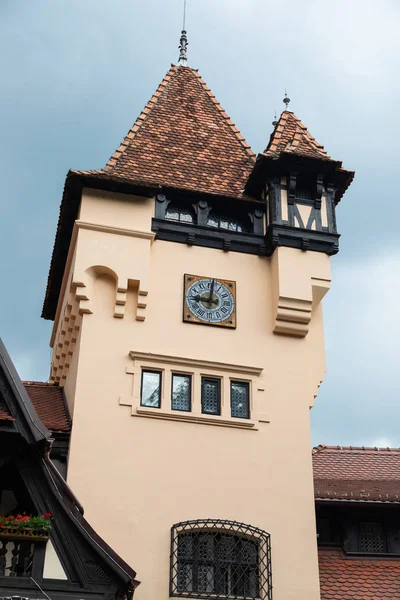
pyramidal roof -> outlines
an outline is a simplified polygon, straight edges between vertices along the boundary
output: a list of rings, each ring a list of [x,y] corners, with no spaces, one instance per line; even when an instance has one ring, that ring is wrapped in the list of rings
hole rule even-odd
[[[286,153],[309,158],[336,162],[327,153],[322,145],[318,143],[308,130],[296,115],[289,111],[283,111],[272,135],[269,143],[263,154],[268,157],[278,158],[281,153]]]
[[[184,66],[172,66],[152,97],[116,151],[102,170],[88,172],[93,175],[157,186],[162,186],[241,198],[247,178],[255,162],[255,155],[240,133],[218,102],[197,71]]]

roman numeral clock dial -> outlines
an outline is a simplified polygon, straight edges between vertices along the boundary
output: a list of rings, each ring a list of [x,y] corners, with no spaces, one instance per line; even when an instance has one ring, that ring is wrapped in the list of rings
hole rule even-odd
[[[200,324],[220,326],[230,328],[236,328],[236,283],[232,281],[185,274],[184,279],[184,291],[183,320],[187,322]]]

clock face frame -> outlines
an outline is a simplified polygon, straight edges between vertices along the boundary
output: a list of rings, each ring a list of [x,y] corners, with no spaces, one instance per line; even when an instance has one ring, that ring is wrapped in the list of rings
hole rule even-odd
[[[228,328],[236,328],[236,282],[217,278],[185,274],[184,279],[183,320],[185,322],[216,326]]]

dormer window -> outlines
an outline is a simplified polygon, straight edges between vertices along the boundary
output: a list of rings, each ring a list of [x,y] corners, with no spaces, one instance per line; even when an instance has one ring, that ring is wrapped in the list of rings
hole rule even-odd
[[[215,213],[210,213],[207,222],[207,226],[225,230],[228,231],[232,231],[241,233],[249,231],[249,227],[244,219],[230,216],[222,215]]]
[[[167,220],[189,224],[194,224],[194,214],[190,209],[175,205],[171,204],[166,210],[165,219]]]

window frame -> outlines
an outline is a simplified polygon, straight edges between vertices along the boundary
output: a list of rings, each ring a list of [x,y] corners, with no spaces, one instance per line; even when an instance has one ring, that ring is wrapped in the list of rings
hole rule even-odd
[[[246,234],[250,234],[254,232],[252,232],[251,223],[248,223],[249,219],[243,218],[240,216],[230,215],[218,212],[213,212],[212,209],[207,217],[207,222],[206,226],[211,229],[231,233]],[[209,220],[213,220],[219,223],[217,226],[209,224]],[[221,221],[227,221],[228,225],[227,227],[221,226]],[[229,226],[230,223],[235,224],[235,229],[231,229]],[[241,230],[238,229],[240,226]]]
[[[140,400],[140,407],[161,409],[162,399],[163,374],[161,370],[146,368],[141,368],[141,377]],[[159,379],[160,383],[159,388],[159,404],[156,406],[150,406],[147,404],[143,404],[143,381],[145,373],[154,373],[159,375]]]
[[[179,205],[180,204],[175,204],[171,202],[166,208],[165,213],[164,220],[170,222],[177,223],[190,226],[196,224],[196,215],[194,210],[188,207]],[[175,219],[168,217],[168,211],[174,209],[178,212],[178,219]],[[192,221],[187,221],[181,219],[181,213],[184,212],[191,215]]]
[[[171,374],[171,410],[176,411],[185,412],[187,413],[192,412],[192,392],[193,388],[192,383],[193,378],[192,374],[172,371]],[[173,381],[175,376],[186,377],[189,379],[189,408],[187,409],[177,409],[173,407]]]
[[[221,378],[216,377],[212,376],[203,375],[201,378],[201,414],[211,415],[216,416],[221,416],[221,392],[222,382]],[[203,383],[207,381],[218,382],[217,393],[217,402],[218,407],[217,412],[210,412],[204,410],[204,387]]]
[[[222,598],[250,600],[272,600],[271,535],[265,531],[252,526],[234,521],[215,519],[203,519],[176,523],[171,528],[170,565],[170,580],[169,593],[170,597],[207,598],[217,599]],[[222,590],[218,584],[223,582],[213,579],[212,584],[212,590],[206,591],[197,591],[193,589],[197,581],[196,570],[200,567],[208,565],[214,569],[214,573],[218,573],[218,568],[222,565],[228,570],[240,563],[243,569],[256,567],[256,595],[237,595],[232,588]],[[196,537],[202,534],[211,534],[216,540],[218,535],[232,536],[236,545],[239,539],[253,543],[257,549],[256,560],[252,563],[244,561],[237,563],[233,555],[233,560],[224,562],[224,560],[215,555],[211,558],[200,557],[196,549],[199,542]],[[191,535],[193,552],[192,556],[181,556],[179,552],[179,538]],[[192,567],[192,580],[187,582],[187,588],[180,589],[180,570],[187,565]],[[234,581],[229,581],[228,585],[236,585]],[[213,547],[215,552],[215,540]]]
[[[234,379],[230,379],[230,414],[231,418],[235,418],[235,419],[239,418],[244,419],[250,419],[250,396],[251,392],[250,383],[249,381],[245,381]],[[232,413],[232,385],[235,384],[239,384],[247,387],[247,414],[245,417],[241,416],[234,416]]]

